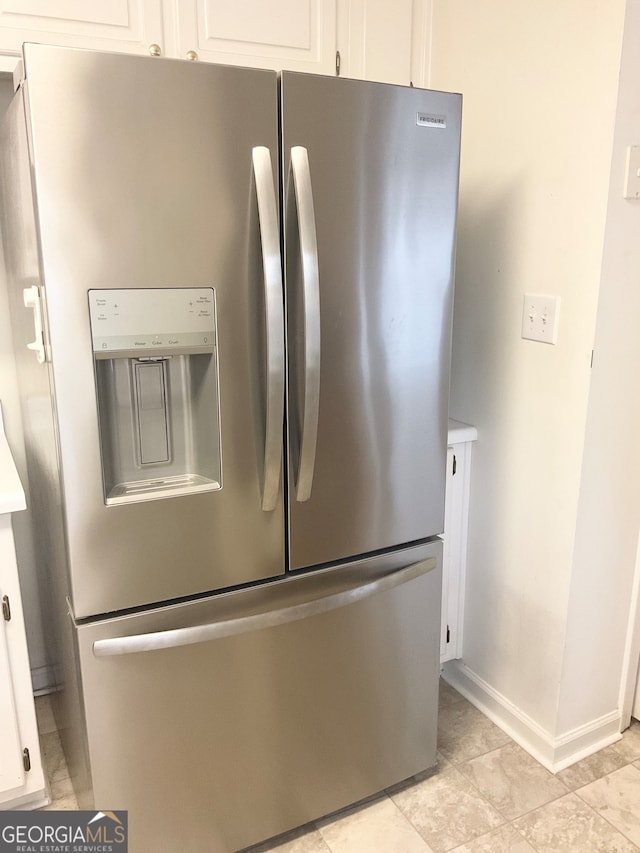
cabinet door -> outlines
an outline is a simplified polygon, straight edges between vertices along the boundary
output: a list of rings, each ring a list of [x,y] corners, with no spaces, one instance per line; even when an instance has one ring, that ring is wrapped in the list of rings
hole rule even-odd
[[[0,810],[29,804],[38,807],[45,802],[45,785],[38,743],[38,736],[23,614],[10,516],[5,513],[0,515],[0,598],[7,597],[7,610],[0,617]],[[26,771],[23,764],[23,748],[29,749],[30,771]],[[0,442],[2,435],[0,419]]]
[[[452,643],[452,628],[455,637],[457,625],[455,621],[456,607],[455,594],[457,590],[456,575],[457,566],[455,537],[456,533],[455,510],[458,502],[456,491],[458,482],[455,478],[457,467],[457,461],[454,448],[450,445],[447,449],[447,461],[445,495],[445,510],[444,531],[442,597],[440,651],[441,663],[455,658],[454,649],[455,643]]]
[[[338,48],[340,52],[342,76],[406,85],[425,86],[426,79],[423,69],[425,62],[424,54],[427,47],[425,25],[428,20],[426,5],[427,0],[395,0],[392,10],[387,0],[340,0],[338,14]]]
[[[163,34],[161,0],[57,0],[56,4],[47,0],[0,0],[0,51],[19,52],[23,42],[27,41],[131,53],[147,53],[151,44],[163,45]]]
[[[9,662],[5,624],[4,619],[0,618],[0,803],[4,799],[3,794],[20,787],[24,784],[24,773],[13,689],[13,684]]]
[[[445,501],[444,545],[443,554],[443,586],[441,652],[441,663],[462,657],[463,641],[463,623],[465,584],[471,453],[471,440],[448,446],[447,452],[447,467]]]
[[[279,70],[284,69],[330,74],[335,73],[336,49],[336,0],[270,0],[269,4],[260,0],[237,0],[233,3],[221,3],[214,0],[177,0],[177,14],[178,56],[184,59],[189,51],[195,51],[200,60]]]

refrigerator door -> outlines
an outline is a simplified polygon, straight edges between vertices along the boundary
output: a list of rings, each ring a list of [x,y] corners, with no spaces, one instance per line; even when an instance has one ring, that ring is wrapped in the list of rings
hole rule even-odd
[[[94,796],[80,807],[128,810],[131,850],[181,850],[229,853],[352,803],[435,764],[441,542],[389,556],[208,599],[80,626],[77,631]]]
[[[318,77],[284,72],[281,80],[283,181],[286,212],[286,288],[290,364],[288,375],[290,552],[292,568],[321,564],[410,542],[440,533],[443,526],[453,269],[461,110],[461,96],[338,78]]]
[[[72,600],[77,618],[181,597],[284,573],[284,526],[281,483],[284,382],[283,316],[277,202],[277,80],[274,72],[29,45],[25,47],[26,115],[40,244],[43,306],[50,346]],[[171,329],[172,306],[190,302],[202,303],[210,324],[213,305],[217,326],[214,352],[200,352],[189,367],[188,356],[170,352],[167,370],[135,362],[136,371],[118,370],[127,360],[94,361],[90,311],[98,324],[102,308],[117,309],[122,300],[137,306],[149,341],[155,329],[146,315],[160,306],[165,330]],[[109,477],[115,480],[128,463],[101,464],[101,451],[125,457],[134,443],[118,405],[127,395],[140,401],[137,422],[144,443],[141,463],[173,465],[171,438],[182,434],[186,467],[183,487],[155,478],[150,500],[144,481],[138,490],[116,487],[108,507]],[[220,464],[200,459],[189,443],[198,440],[220,453]],[[98,412],[96,386],[112,396],[113,417]],[[215,356],[219,372],[218,392],[215,379],[204,380],[205,368]],[[190,459],[200,464],[209,479],[187,469]],[[189,434],[186,424],[197,409],[199,421]],[[181,405],[173,412],[166,403],[173,392]],[[124,324],[135,346],[137,327]],[[144,296],[124,300],[128,289]],[[36,410],[27,398],[24,411]]]

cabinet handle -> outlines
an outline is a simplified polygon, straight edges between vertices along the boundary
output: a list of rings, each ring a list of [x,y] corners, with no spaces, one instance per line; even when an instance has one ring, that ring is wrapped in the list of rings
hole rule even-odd
[[[186,54],[186,59],[190,61],[196,61],[199,59],[198,54],[197,52],[193,50],[189,50]]]
[[[149,54],[154,57],[158,57],[161,56],[161,48],[158,44],[152,43],[154,44],[149,45]]]
[[[9,598],[6,594],[2,598],[2,614],[5,621],[11,621],[11,612]]]

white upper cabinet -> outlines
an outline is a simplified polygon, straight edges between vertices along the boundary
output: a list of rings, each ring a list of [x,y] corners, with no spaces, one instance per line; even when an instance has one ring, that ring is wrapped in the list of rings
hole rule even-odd
[[[148,53],[152,44],[162,45],[164,38],[162,19],[162,7],[159,0],[58,0],[54,3],[49,0],[0,0],[0,52],[18,53],[24,41],[134,53]]]
[[[340,0],[338,7],[338,47],[341,63],[341,75],[350,77],[375,81],[420,86],[426,85],[427,73],[426,55],[428,46],[429,0],[366,0]]]
[[[428,59],[430,0],[249,0],[55,0],[0,0],[0,54],[18,55],[24,41],[133,53],[145,53],[220,63],[334,75],[339,51],[341,76],[424,87],[428,81]],[[0,70],[14,67],[0,56]]]
[[[336,0],[248,0],[177,0],[177,55],[183,58],[196,58],[188,54],[193,50],[201,60],[280,70],[284,69],[329,74],[335,73],[336,41]]]

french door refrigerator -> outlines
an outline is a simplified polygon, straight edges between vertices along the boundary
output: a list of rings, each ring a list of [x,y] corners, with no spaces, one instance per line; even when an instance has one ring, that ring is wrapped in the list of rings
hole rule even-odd
[[[331,812],[435,765],[439,625],[453,258],[459,158],[460,96],[345,79],[25,45],[21,81],[2,127],[2,221],[27,451],[31,509],[37,521],[40,570],[49,577],[59,653],[57,715],[78,800],[86,808],[128,809],[131,850],[231,852]]]

